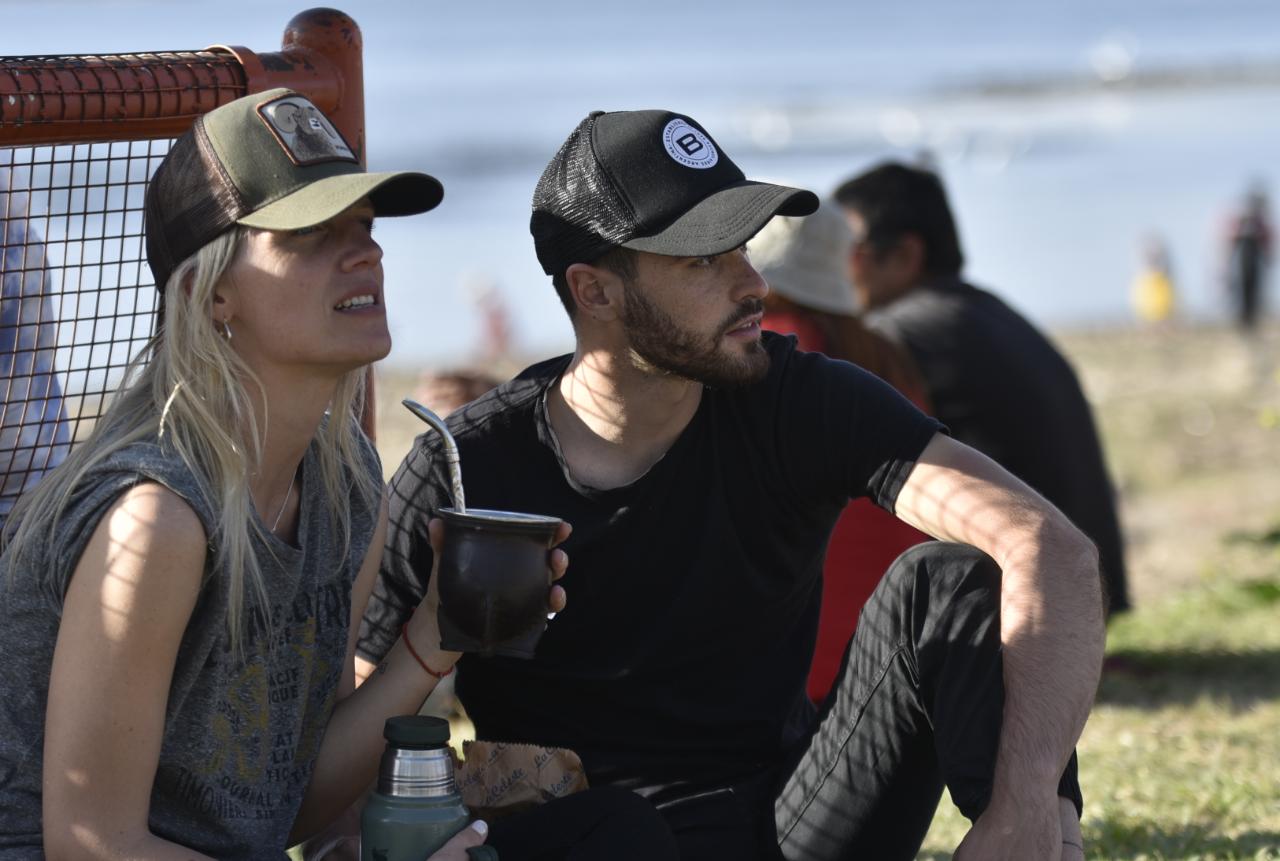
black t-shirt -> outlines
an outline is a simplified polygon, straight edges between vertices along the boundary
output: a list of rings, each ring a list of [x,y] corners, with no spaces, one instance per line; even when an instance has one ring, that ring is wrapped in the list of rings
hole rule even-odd
[[[772,368],[761,383],[735,390],[705,389],[696,414],[665,456],[633,484],[603,492],[582,486],[569,476],[546,416],[546,393],[568,366],[569,356],[540,363],[451,416],[448,423],[459,445],[467,506],[554,515],[570,522],[567,609],[550,622],[533,660],[466,655],[460,663],[456,688],[481,738],[528,741],[574,749],[582,756],[591,784],[611,783],[672,798],[753,775],[776,764],[786,748],[806,736],[813,713],[804,689],[816,633],[824,552],[831,528],[849,498],[866,494],[888,510],[921,451],[940,426],[879,379],[853,365],[795,349],[795,340],[765,333]],[[420,437],[390,485],[390,532],[382,571],[363,622],[359,650],[376,661],[394,644],[401,623],[423,594],[432,563],[426,527],[431,511],[449,504],[447,471],[437,433]]]
[[[956,439],[986,454],[1042,494],[1073,521],[1098,547],[1102,569],[1112,592],[1112,610],[1126,607],[1123,546],[1112,489],[1090,408],[1072,368],[1041,332],[996,296],[960,281],[948,280],[914,289],[895,302],[868,315],[868,324],[908,348],[926,380],[933,411]]]

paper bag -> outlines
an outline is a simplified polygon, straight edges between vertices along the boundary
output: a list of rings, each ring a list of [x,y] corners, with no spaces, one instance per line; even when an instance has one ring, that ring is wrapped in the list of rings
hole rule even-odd
[[[580,758],[571,750],[525,744],[478,740],[463,742],[464,760],[457,768],[455,777],[458,789],[473,817],[488,820],[497,819],[587,788],[587,781]]]

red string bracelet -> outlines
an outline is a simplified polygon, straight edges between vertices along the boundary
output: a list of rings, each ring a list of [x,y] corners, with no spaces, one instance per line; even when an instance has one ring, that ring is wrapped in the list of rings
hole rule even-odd
[[[438,672],[430,668],[415,650],[409,638],[407,630],[408,623],[407,621],[402,625],[401,632],[401,636],[409,652],[412,656],[427,673],[438,680],[445,678],[453,672],[454,668],[452,666],[447,670],[443,672]]]

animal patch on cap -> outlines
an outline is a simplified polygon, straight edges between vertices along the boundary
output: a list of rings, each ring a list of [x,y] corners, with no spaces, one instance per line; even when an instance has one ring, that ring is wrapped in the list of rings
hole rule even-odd
[[[348,145],[329,121],[309,100],[297,95],[287,95],[259,105],[256,111],[295,165],[302,166],[337,160],[359,163]]]
[[[685,166],[698,169],[712,168],[718,161],[718,153],[710,138],[683,119],[677,118],[667,123],[662,132],[663,145],[672,159]]]

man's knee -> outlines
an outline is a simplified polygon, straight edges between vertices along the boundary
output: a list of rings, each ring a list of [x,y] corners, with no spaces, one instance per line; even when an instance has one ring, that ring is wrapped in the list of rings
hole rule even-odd
[[[983,591],[993,593],[998,599],[1001,571],[993,559],[982,551],[969,545],[951,542],[932,541],[914,545],[906,550],[892,563],[885,576],[887,591],[913,594],[924,588],[935,595],[953,594],[960,592]]]

